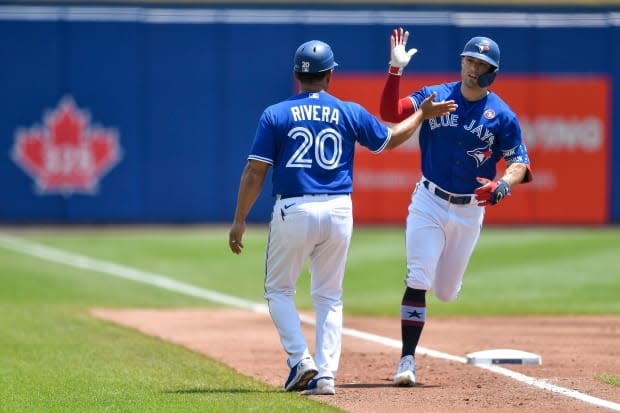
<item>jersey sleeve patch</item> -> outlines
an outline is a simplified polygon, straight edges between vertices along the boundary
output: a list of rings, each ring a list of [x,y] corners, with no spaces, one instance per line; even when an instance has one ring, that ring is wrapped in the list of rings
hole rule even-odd
[[[526,148],[524,144],[521,144],[517,146],[506,150],[502,150],[502,155],[505,161],[509,165],[515,163],[519,163],[528,164],[530,163]]]

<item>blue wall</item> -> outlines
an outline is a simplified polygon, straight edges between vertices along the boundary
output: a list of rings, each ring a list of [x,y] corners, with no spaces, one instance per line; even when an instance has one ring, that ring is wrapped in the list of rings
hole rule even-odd
[[[102,222],[230,222],[233,214],[239,180],[259,116],[266,106],[292,94],[292,55],[298,44],[316,37],[333,45],[341,71],[385,73],[389,57],[388,38],[391,29],[401,24],[413,33],[409,44],[421,50],[415,61],[416,72],[456,72],[463,41],[481,32],[497,40],[502,48],[502,73],[587,73],[608,75],[613,80],[611,102],[612,119],[618,117],[619,88],[614,80],[620,76],[620,17],[608,10],[540,9],[496,9],[509,14],[486,14],[473,9],[331,9],[311,10],[281,6],[255,9],[213,8],[187,9],[119,7],[98,9],[96,13],[85,7],[54,7],[0,6],[0,88],[3,96],[0,107],[0,222]],[[45,111],[56,108],[64,96],[72,96],[78,107],[89,112],[92,123],[117,129],[123,159],[101,178],[97,194],[37,194],[33,179],[10,158],[17,129],[41,124]],[[612,124],[610,221],[620,222],[620,139]],[[272,206],[269,184],[248,218],[253,221],[267,221]],[[587,91],[575,98],[575,104],[587,104]],[[588,13],[589,18],[577,17],[575,11]],[[549,19],[548,12],[560,13],[559,18]]]

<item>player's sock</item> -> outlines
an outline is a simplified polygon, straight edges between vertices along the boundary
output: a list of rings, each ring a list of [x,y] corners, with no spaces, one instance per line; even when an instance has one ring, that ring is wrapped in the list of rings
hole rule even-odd
[[[426,294],[425,290],[414,289],[407,287],[402,300],[401,307],[401,334],[403,343],[401,357],[408,355],[414,355],[423,329],[426,318],[426,304],[425,300]]]

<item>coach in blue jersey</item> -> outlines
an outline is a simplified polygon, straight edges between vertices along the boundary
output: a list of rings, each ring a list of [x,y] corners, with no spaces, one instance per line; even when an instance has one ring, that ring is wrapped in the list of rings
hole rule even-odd
[[[393,31],[391,38],[391,57],[388,77],[381,98],[381,117],[387,121],[396,122],[414,113],[426,97],[436,93],[439,100],[455,100],[459,106],[455,112],[423,122],[419,130],[422,176],[414,188],[406,224],[406,247],[407,261],[406,288],[401,304],[401,327],[402,343],[401,358],[392,382],[398,386],[413,386],[416,379],[415,351],[426,319],[426,292],[432,290],[440,300],[449,301],[456,299],[461,287],[464,273],[480,234],[486,205],[495,205],[507,196],[514,185],[532,180],[528,155],[522,140],[520,125],[515,114],[505,102],[488,88],[493,83],[499,69],[500,53],[497,43],[486,37],[475,37],[467,42],[461,54],[461,81],[423,87],[409,96],[399,99],[399,82],[403,69],[417,50],[405,48],[409,33],[400,28]],[[507,166],[503,174],[497,175],[496,165],[503,158]]]
[[[351,197],[354,153],[356,142],[375,153],[396,147],[405,141],[421,123],[424,118],[433,118],[456,110],[454,102],[434,102],[434,94],[421,101],[420,108],[394,127],[387,127],[358,104],[339,100],[326,92],[336,65],[330,45],[314,39],[299,46],[294,57],[294,74],[299,86],[299,94],[268,107],[261,116],[247,164],[242,173],[234,219],[229,234],[229,248],[238,255],[243,249],[242,237],[246,228],[246,217],[262,188],[269,167],[273,167],[273,194],[276,198],[270,223],[265,268],[264,293],[270,313],[285,351],[290,372],[283,388],[288,391],[301,391],[305,394],[335,394],[334,380],[337,372],[341,349],[342,321],[342,284],[353,223]],[[316,314],[315,356],[311,355],[300,325],[300,318],[294,302],[297,281],[307,259],[310,259],[311,294]]]

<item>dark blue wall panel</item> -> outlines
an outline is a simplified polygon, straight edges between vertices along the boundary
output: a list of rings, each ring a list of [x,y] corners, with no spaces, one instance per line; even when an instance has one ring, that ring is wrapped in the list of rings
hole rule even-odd
[[[48,6],[35,9],[49,11],[33,19],[34,7],[0,6],[0,89],[4,98],[0,102],[0,222],[226,222],[231,221],[240,177],[261,111],[268,105],[293,94],[292,55],[299,43],[316,38],[331,43],[342,72],[385,73],[389,57],[388,37],[401,15],[377,6],[356,10],[365,12],[356,22],[354,13],[345,13],[345,22],[334,21],[336,14],[313,14],[310,19],[279,17],[263,7],[254,11],[227,9],[189,9],[104,8],[98,13],[87,13],[89,8]],[[459,73],[459,54],[465,40],[477,34],[495,38],[502,47],[502,73],[584,73],[603,74],[614,80],[620,76],[620,37],[616,21],[602,9],[591,10],[601,24],[569,25],[527,24],[494,25],[481,17],[478,23],[465,22],[451,12],[468,12],[468,8],[416,10],[403,8],[402,24],[412,32],[409,45],[420,50],[410,67],[420,73]],[[123,158],[101,179],[96,194],[37,194],[33,180],[10,158],[17,130],[41,124],[45,111],[56,108],[62,97],[71,96],[79,108],[89,111],[91,124],[117,130]],[[610,220],[620,222],[620,149],[618,132],[612,127]],[[272,203],[269,182],[250,215],[251,221],[267,221]],[[610,100],[613,120],[618,114],[619,89],[614,81]],[[540,13],[541,9],[501,9],[507,13]],[[587,91],[575,98],[575,104],[587,104]],[[575,10],[547,9],[569,16]],[[277,10],[288,11],[296,6],[280,5]],[[311,11],[300,9],[294,17]]]

